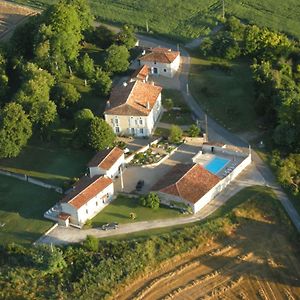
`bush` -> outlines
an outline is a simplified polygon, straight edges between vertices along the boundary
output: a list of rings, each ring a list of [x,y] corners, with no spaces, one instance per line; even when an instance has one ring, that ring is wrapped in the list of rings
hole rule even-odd
[[[198,137],[200,133],[201,130],[200,129],[196,124],[192,124],[189,128],[188,131],[188,135],[191,137]]]
[[[181,128],[180,127],[176,125],[172,125],[170,129],[170,133],[168,139],[171,143],[179,143],[181,142],[183,133]]]
[[[146,197],[142,197],[140,198],[140,202],[142,206],[147,207],[154,209],[158,209],[160,205],[160,200],[157,194],[153,192],[150,192]]]
[[[88,250],[94,252],[98,252],[99,246],[99,242],[97,238],[93,236],[89,235],[88,235],[86,239],[83,243],[83,247]]]

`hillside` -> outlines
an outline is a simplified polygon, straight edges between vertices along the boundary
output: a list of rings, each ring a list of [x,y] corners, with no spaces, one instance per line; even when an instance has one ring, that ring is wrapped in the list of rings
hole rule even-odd
[[[214,26],[221,15],[222,7],[222,0],[208,0],[184,0],[180,1],[174,0],[167,0],[163,1],[153,0],[144,1],[140,0],[120,0],[116,1],[106,0],[90,0],[91,5],[96,16],[101,20],[109,22],[124,23],[130,23],[140,28],[145,29],[147,20],[149,25],[149,31],[157,32],[182,39],[193,38],[208,32],[210,27]],[[237,17],[256,24],[260,26],[267,26],[275,30],[283,31],[300,39],[300,4],[298,0],[288,0],[284,1],[276,0],[246,0],[242,1],[234,0],[225,0],[226,13],[235,15]],[[15,0],[15,2],[38,7],[56,2],[55,0]]]

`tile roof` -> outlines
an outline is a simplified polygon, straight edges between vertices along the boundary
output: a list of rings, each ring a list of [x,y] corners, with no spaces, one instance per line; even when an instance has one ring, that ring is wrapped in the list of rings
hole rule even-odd
[[[148,66],[144,65],[142,66],[136,70],[135,71],[132,75],[131,78],[135,79],[135,78],[139,80],[146,80],[146,78],[149,74],[149,71]]]
[[[162,90],[161,86],[158,86],[140,81],[138,80],[121,86],[115,87],[112,91],[110,96],[109,103],[110,107],[105,110],[105,114],[121,115],[136,116],[148,116],[156,102]]]
[[[77,209],[81,207],[111,184],[113,183],[112,179],[109,178],[104,176],[95,176],[92,178],[85,176],[86,177],[82,177],[73,187],[73,190],[64,197],[61,202],[66,202],[68,203]]]
[[[100,168],[105,170],[109,170],[124,153],[120,148],[116,147],[108,149],[96,153],[96,154],[90,161],[88,164],[88,167],[100,167]]]
[[[185,200],[194,204],[201,198],[221,180],[218,177],[205,169],[201,165],[195,164],[178,164],[168,173],[159,181],[152,187],[152,190],[158,191],[180,197]]]
[[[144,61],[151,61],[162,63],[172,63],[180,54],[180,52],[178,51],[171,51],[171,49],[163,48],[152,48],[149,53],[147,53],[143,56],[140,57],[139,60]]]
[[[67,213],[61,212],[60,212],[58,216],[58,218],[65,221],[70,218],[71,215]]]

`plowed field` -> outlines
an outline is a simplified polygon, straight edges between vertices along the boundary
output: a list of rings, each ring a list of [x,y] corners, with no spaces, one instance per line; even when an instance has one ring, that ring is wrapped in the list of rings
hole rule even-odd
[[[250,299],[275,300],[286,299],[300,299],[300,262],[296,247],[292,245],[285,232],[268,220],[250,220],[241,225],[227,238],[221,242],[210,242],[203,247],[188,254],[183,257],[174,259],[164,264],[156,271],[145,278],[140,279],[120,292],[116,299],[134,299],[138,300],[173,299],[191,300],[202,299]]]
[[[8,2],[2,1],[0,1],[0,39],[4,38],[3,39],[8,37],[14,28],[29,16],[38,13],[30,8],[29,8],[13,4]]]

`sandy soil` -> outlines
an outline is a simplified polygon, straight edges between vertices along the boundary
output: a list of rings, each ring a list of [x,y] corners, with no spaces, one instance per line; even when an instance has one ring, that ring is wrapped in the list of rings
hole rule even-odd
[[[33,9],[17,5],[4,1],[0,1],[0,39],[3,39],[7,37],[14,30],[16,26],[22,22],[29,16],[33,15],[37,13],[37,11],[33,10]]]
[[[260,299],[265,300],[270,299],[286,299],[291,300],[300,298],[300,261],[296,254],[296,250],[287,239],[285,234],[268,221],[261,220],[249,223],[238,228],[232,235],[222,242],[213,242],[180,258],[176,258],[164,264],[155,272],[135,282],[119,292],[115,299],[123,299],[150,300],[159,299],[163,300],[176,299],[188,300],[203,299]]]

